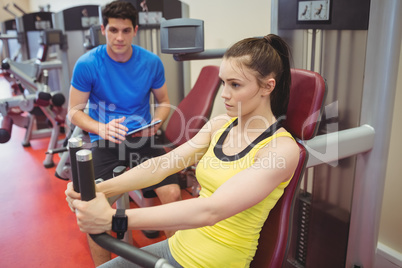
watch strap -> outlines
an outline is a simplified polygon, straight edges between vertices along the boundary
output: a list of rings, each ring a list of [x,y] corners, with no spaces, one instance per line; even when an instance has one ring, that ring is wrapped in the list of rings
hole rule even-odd
[[[125,209],[116,209],[116,213],[115,216],[120,217],[124,217],[125,215]]]
[[[118,239],[123,239],[124,237],[125,232],[127,231],[127,227],[128,219],[125,213],[125,209],[116,209],[116,213],[113,217],[112,222],[112,230],[115,232]]]

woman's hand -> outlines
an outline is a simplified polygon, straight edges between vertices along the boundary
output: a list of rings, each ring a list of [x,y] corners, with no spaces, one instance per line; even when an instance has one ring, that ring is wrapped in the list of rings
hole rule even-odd
[[[103,232],[111,230],[112,226],[112,218],[115,213],[115,211],[109,204],[104,194],[97,192],[95,198],[87,202],[76,199],[71,202],[72,207],[75,211],[78,225],[81,231],[86,233],[95,234],[103,233]]]
[[[75,192],[73,187],[73,183],[71,182],[70,181],[67,185],[67,189],[65,190],[66,200],[71,210],[71,211],[75,213],[75,209],[72,204],[73,201],[77,199],[80,200],[81,198],[81,197],[80,193]]]

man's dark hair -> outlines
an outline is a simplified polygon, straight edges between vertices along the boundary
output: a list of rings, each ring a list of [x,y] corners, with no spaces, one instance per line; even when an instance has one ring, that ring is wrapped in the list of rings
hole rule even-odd
[[[109,18],[129,19],[133,22],[132,23],[134,29],[137,25],[138,14],[136,9],[130,2],[122,1],[117,1],[119,0],[108,3],[104,8],[103,7],[102,14],[103,26],[106,27],[108,23]]]

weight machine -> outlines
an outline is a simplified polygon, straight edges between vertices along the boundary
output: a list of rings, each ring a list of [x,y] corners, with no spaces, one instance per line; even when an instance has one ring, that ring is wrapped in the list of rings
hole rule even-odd
[[[17,62],[7,58],[2,62],[2,70],[7,74],[5,77],[9,82],[17,85],[13,97],[0,100],[0,111],[2,116],[1,125],[1,143],[7,142],[11,136],[12,126],[14,124],[20,127],[26,128],[26,133],[22,145],[25,147],[30,146],[30,140],[42,138],[50,136],[48,150],[55,149],[58,145],[58,138],[64,123],[66,114],[65,102],[65,98],[64,94],[53,90],[49,84],[49,72],[53,70],[61,69],[62,65],[61,61],[56,59],[52,60],[47,60],[49,47],[56,45],[62,45],[63,39],[60,31],[48,29],[41,32],[41,43],[36,58],[21,62]],[[46,155],[43,163],[46,168],[54,166],[53,155]],[[38,122],[39,115],[46,118],[45,126],[40,126]]]

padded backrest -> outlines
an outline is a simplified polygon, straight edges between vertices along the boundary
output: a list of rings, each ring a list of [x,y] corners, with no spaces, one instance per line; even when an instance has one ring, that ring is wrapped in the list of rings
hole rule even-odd
[[[297,196],[301,179],[303,176],[308,157],[308,153],[303,145],[298,143],[300,151],[298,166],[290,183],[285,189],[284,193],[275,206],[270,212],[269,216],[262,229],[259,240],[258,248],[250,267],[261,268],[276,268],[281,267],[285,259],[289,240],[289,234],[291,229],[294,204]],[[284,126],[297,140],[307,140],[312,138],[316,135],[325,100],[326,92],[326,84],[323,78],[317,73],[305,70],[297,69],[292,69],[292,82],[290,92],[290,98]]]
[[[177,108],[173,113],[166,127],[165,134],[166,138],[175,146],[178,146],[190,139],[197,133],[208,120],[212,111],[213,104],[217,93],[220,87],[221,83],[219,76],[219,66],[204,66],[202,69],[193,88],[188,94],[180,103]]]
[[[307,152],[303,145],[298,143],[300,150],[299,162],[293,178],[285,189],[283,196],[278,201],[274,208],[271,210],[268,218],[264,224],[262,231],[260,233],[258,248],[250,267],[257,268],[277,268],[281,267],[286,254],[289,234],[291,229],[292,217],[293,201],[297,193],[302,176],[304,174],[305,166],[307,162],[308,156]]]
[[[312,138],[316,135],[323,106],[326,94],[326,85],[324,80],[319,73],[301,69],[292,69],[291,72],[292,79],[288,109],[286,115],[286,119],[283,126],[295,137],[302,140],[308,140]]]

